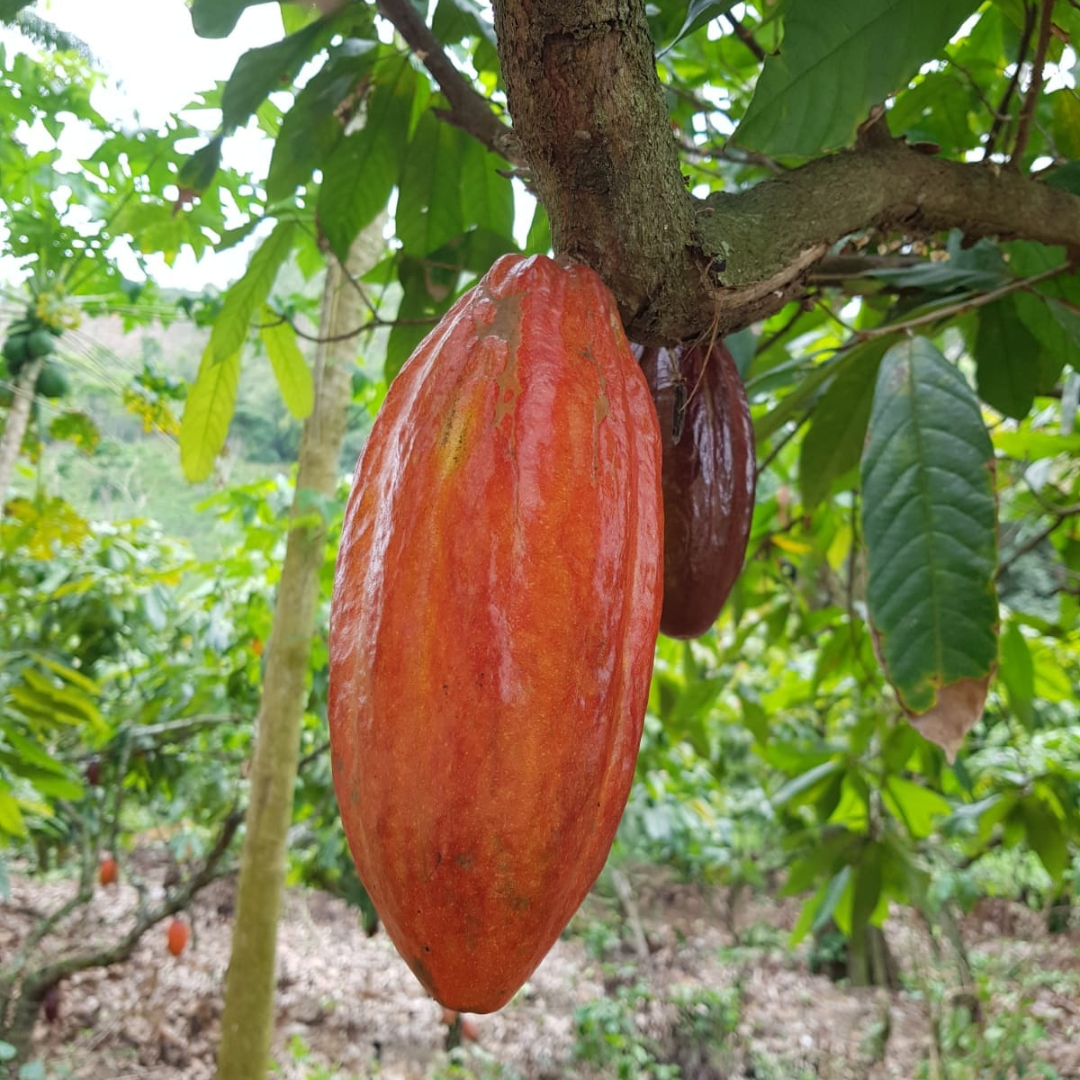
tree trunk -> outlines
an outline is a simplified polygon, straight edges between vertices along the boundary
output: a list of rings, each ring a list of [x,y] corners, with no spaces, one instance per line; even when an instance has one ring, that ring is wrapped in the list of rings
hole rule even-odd
[[[28,362],[20,374],[15,386],[14,398],[0,443],[0,518],[2,518],[8,492],[25,433],[29,423],[34,397],[34,388],[44,363],[42,357]]]
[[[326,543],[326,525],[311,494],[332,496],[337,484],[348,402],[351,398],[351,364],[357,351],[353,339],[320,344],[315,366],[315,403],[304,425],[292,515],[297,522],[290,531],[266,656],[265,677],[253,762],[230,961],[226,979],[217,1080],[250,1080],[267,1076],[274,1019],[276,933],[284,881],[287,834],[291,822],[300,733],[315,616]],[[347,280],[339,265],[332,261],[328,267],[320,320],[320,337],[326,339],[347,333],[363,322],[363,296]],[[383,245],[380,219],[356,240],[348,264],[348,272],[357,278],[376,262]]]

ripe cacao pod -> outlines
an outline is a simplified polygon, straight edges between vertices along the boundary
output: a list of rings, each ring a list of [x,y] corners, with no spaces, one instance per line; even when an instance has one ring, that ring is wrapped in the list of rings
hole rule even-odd
[[[710,348],[704,345],[676,350],[634,347],[653,394],[659,419],[663,449],[664,543],[664,584],[660,632],[677,639],[701,636],[714,624],[743,566],[754,506],[756,470],[753,428],[745,391],[731,354],[719,341]]]
[[[101,860],[99,867],[99,883],[103,886],[108,886],[114,884],[118,881],[118,863],[113,857],[107,857]]]
[[[50,1024],[56,1023],[60,1016],[62,997],[60,984],[53,984],[46,989],[42,998],[43,1011],[45,1020]]]
[[[170,921],[167,930],[167,946],[171,955],[178,958],[183,952],[189,939],[190,929],[186,921],[177,918]]]
[[[626,341],[613,298],[593,270],[540,257],[503,256],[423,341],[392,385],[358,464],[344,522],[331,611],[329,715],[334,781],[343,823],[360,877],[398,950],[430,993],[449,1009],[479,1013],[501,1008],[537,966],[585,896],[603,866],[628,795],[638,750],[659,620],[662,554],[659,430],[647,385]]]

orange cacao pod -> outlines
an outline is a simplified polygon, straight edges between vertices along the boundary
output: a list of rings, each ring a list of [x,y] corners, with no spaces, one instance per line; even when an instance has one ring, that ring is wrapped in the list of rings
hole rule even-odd
[[[177,918],[170,921],[167,930],[167,946],[170,953],[175,957],[179,957],[183,952],[189,939],[190,929],[186,921],[182,919]]]
[[[538,257],[504,256],[443,318],[395,379],[360,458],[345,516],[331,611],[329,716],[335,788],[348,841],[362,881],[398,950],[430,993],[449,1009],[479,1013],[501,1008],[538,965],[594,882],[605,861],[632,782],[647,697],[660,610],[662,522],[659,431],[648,388],[625,339],[613,298],[594,271]]]
[[[101,860],[99,867],[99,882],[102,886],[106,886],[114,884],[118,881],[119,870],[117,861],[111,857],[107,857]]]
[[[677,350],[634,347],[652,391],[660,423],[663,451],[664,543],[664,583],[660,631],[673,638],[702,636],[715,622],[743,566],[753,512],[756,483],[754,434],[745,390],[730,352],[719,341],[710,348],[702,346]]]

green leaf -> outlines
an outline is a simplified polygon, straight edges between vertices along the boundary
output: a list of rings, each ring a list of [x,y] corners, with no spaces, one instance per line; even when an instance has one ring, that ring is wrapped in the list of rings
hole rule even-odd
[[[1060,882],[1070,862],[1070,853],[1063,823],[1045,804],[1037,795],[1031,795],[1020,804],[1020,811],[1024,824],[1028,842],[1055,883]]]
[[[458,42],[467,37],[478,37],[494,46],[496,44],[493,26],[479,15],[486,6],[474,0],[439,0],[436,6],[431,25],[432,31],[438,40],[444,44]]]
[[[917,338],[892,347],[881,362],[862,465],[864,539],[868,552],[867,604],[887,676],[908,713],[926,714],[938,704],[943,688],[953,687],[947,703],[957,704],[951,695],[971,690],[969,725],[976,721],[983,705],[971,683],[988,679],[996,658],[997,601],[993,583],[997,559],[996,514],[993,472],[993,450],[974,395],[962,376],[929,341]]]
[[[768,56],[747,113],[733,138],[740,145],[774,155],[812,156],[822,151],[849,145],[873,106],[907,84],[922,64],[936,56],[966,17],[978,7],[978,0],[790,0],[785,14],[783,43],[778,53]]]
[[[1065,331],[1076,346],[1080,347],[1080,271],[1069,272],[1045,279],[1032,287],[1039,296],[1046,298],[1049,311]],[[1054,269],[1066,268],[1067,264],[1067,253],[1064,248],[1017,241],[1006,245],[1010,263],[1015,274],[1020,277],[1029,277]],[[1041,336],[1033,328],[1036,337]]]
[[[790,863],[780,894],[788,897],[803,892],[823,875],[831,876],[839,862],[850,862],[853,851],[861,842],[859,837],[845,830],[834,830],[833,834],[815,843],[811,851]]]
[[[12,836],[23,837],[27,835],[27,829],[17,802],[9,790],[0,786],[0,833],[5,833]]]
[[[188,158],[181,167],[177,179],[178,188],[200,193],[207,190],[221,163],[223,136],[218,135]]]
[[[211,342],[204,351],[196,379],[188,394],[181,424],[180,437],[181,464],[186,477],[191,483],[206,479],[211,473],[216,457],[224,445],[235,408],[241,361],[241,350],[222,360],[216,360]]]
[[[215,360],[223,361],[239,353],[248,335],[253,316],[267,298],[280,268],[292,248],[295,222],[281,220],[253,254],[245,273],[229,287],[223,299],[222,307],[215,321],[210,341],[209,350]]]
[[[49,424],[48,431],[51,440],[69,440],[79,449],[88,454],[93,452],[100,441],[100,432],[93,420],[87,413],[79,411],[67,411],[55,415]]]
[[[308,25],[320,17],[319,11],[315,7],[297,3],[292,0],[280,0],[279,5],[282,22],[286,34],[291,34]]]
[[[1033,701],[1035,694],[1035,671],[1031,653],[1023,633],[1015,622],[1010,621],[1001,636],[1000,645],[1000,676],[1005,685],[1010,705],[1017,718],[1028,727],[1032,726],[1034,719]]]
[[[314,22],[281,40],[268,45],[248,50],[239,58],[221,94],[222,132],[226,135],[245,124],[272,92],[292,83],[304,63],[311,59],[329,37],[329,28],[323,22]]]
[[[857,466],[861,456],[879,366],[889,343],[886,337],[869,343],[855,363],[850,364],[841,371],[817,404],[812,415],[810,426],[802,442],[800,453],[799,477],[804,506],[813,508],[828,495],[833,481]]]
[[[389,383],[427,333],[433,329],[437,321],[450,307],[458,293],[457,285],[461,274],[459,258],[468,253],[457,247],[450,250],[444,248],[433,254],[429,262],[407,257],[400,258],[398,274],[403,290],[403,296],[397,312],[397,321],[390,332],[384,364],[385,380]]]
[[[369,100],[364,127],[342,139],[327,160],[318,199],[318,218],[320,227],[338,258],[345,262],[354,239],[384,208],[398,179],[404,145],[403,133],[407,130],[418,78],[406,59],[396,66],[392,80],[378,85]]]
[[[683,39],[707,23],[731,10],[739,0],[690,0],[683,24],[674,38],[657,56],[661,58]]]
[[[998,244],[985,238],[968,247],[964,247],[965,239],[960,230],[951,230],[946,247],[948,258],[939,260],[928,260],[914,266],[895,269],[869,271],[866,276],[904,288],[920,289],[933,293],[945,294],[960,290],[988,291],[1010,281],[1011,275]]]
[[[228,36],[235,27],[245,8],[271,0],[192,0],[191,11],[193,26],[197,36],[208,38],[220,38]]]
[[[101,692],[100,684],[79,671],[35,652],[29,653],[29,657],[36,663],[50,670],[66,682],[80,688],[88,694],[95,697],[99,696]],[[88,581],[88,585],[93,583]]]
[[[538,200],[527,237],[524,254],[547,254],[551,249],[551,236],[549,219],[543,206]]]
[[[67,766],[43,749],[37,742],[24,736],[12,726],[8,726],[4,732],[4,738],[14,753],[10,756],[18,762],[14,767],[19,772],[22,765],[58,776],[68,776]]]
[[[478,141],[471,139],[464,142],[460,179],[463,219],[466,226],[474,225],[507,237],[512,237],[514,218],[514,195],[509,179],[499,174],[496,170],[507,165],[503,159],[488,150]]]
[[[882,794],[883,803],[891,815],[903,824],[914,839],[924,839],[932,833],[936,818],[947,817],[953,809],[945,798],[929,789],[902,777],[891,775],[885,778]]]
[[[348,41],[334,50],[321,71],[299,91],[292,106],[285,115],[275,142],[266,184],[268,199],[273,202],[290,198],[298,186],[309,182],[315,168],[322,168],[344,134],[344,125],[339,113],[342,103],[354,93],[382,52],[369,41]]]
[[[1044,296],[1034,291],[1022,291],[1014,294],[1012,300],[1019,319],[1041,347],[1037,360],[1038,365],[1039,393],[1049,393],[1055,388],[1065,365],[1080,371],[1080,318],[1066,308],[1058,301]],[[1071,333],[1075,319],[1076,335]]]
[[[772,797],[770,801],[774,807],[781,807],[790,804],[796,805],[809,800],[818,789],[843,768],[843,761],[831,759],[812,768],[784,784]]]
[[[1049,95],[1052,113],[1051,131],[1058,155],[1065,158],[1075,158],[1080,156],[1080,101],[1072,87],[1056,91]]]
[[[855,879],[852,903],[849,937],[854,938],[864,933],[866,927],[871,921],[880,899],[882,886],[882,859],[887,850],[877,843],[871,842],[865,845],[860,854],[855,871]]]
[[[1021,461],[1029,462],[1061,455],[1080,454],[1080,435],[1063,435],[1041,430],[1034,430],[1024,426],[1015,431],[996,430],[993,436],[993,445],[1008,457]]]
[[[1055,187],[1069,191],[1080,196],[1080,160],[1071,160],[1048,174],[1045,182],[1048,186]]]
[[[1039,344],[1020,319],[1010,296],[979,309],[978,330],[973,351],[977,366],[977,388],[981,398],[1004,415],[1020,420],[1030,412],[1039,384]]]
[[[271,308],[265,305],[262,309],[260,333],[286,406],[295,418],[304,419],[310,414],[314,403],[314,390],[311,372],[297,342],[296,333],[290,324],[280,319]]]
[[[462,197],[457,179],[461,174],[466,136],[459,129],[439,120],[429,109],[420,119],[407,153],[400,182],[396,219],[397,233],[407,254],[420,257],[427,255],[464,230],[465,224],[462,213]]]

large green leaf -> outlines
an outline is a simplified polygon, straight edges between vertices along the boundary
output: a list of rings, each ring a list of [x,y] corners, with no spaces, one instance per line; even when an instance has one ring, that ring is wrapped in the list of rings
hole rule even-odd
[[[394,66],[390,80],[378,84],[369,101],[363,128],[342,139],[326,162],[318,202],[318,215],[320,227],[338,258],[344,261],[355,238],[384,208],[397,181],[417,85],[416,73],[406,59]]]
[[[17,802],[12,794],[5,787],[0,787],[0,834],[6,834],[23,838],[27,833],[26,826]]]
[[[1010,705],[1015,715],[1028,727],[1032,726],[1034,719],[1033,703],[1035,694],[1035,678],[1034,665],[1028,644],[1018,624],[1011,620],[1001,635],[1000,650],[1000,677],[1006,688]]]
[[[206,191],[221,164],[223,136],[219,135],[188,157],[181,167],[177,179],[177,184],[180,188],[199,193]]]
[[[221,95],[222,131],[226,134],[246,123],[272,91],[279,90],[292,83],[303,64],[307,61],[323,46],[331,31],[325,23],[314,22],[279,41],[266,46],[250,49],[239,58]]]
[[[211,473],[215,459],[224,445],[235,408],[241,361],[241,349],[220,361],[215,358],[212,342],[204,351],[196,379],[187,396],[180,432],[181,465],[188,481],[196,482],[207,478]]]
[[[848,145],[872,107],[906,84],[925,62],[935,57],[966,17],[979,6],[979,0],[790,0],[785,15],[782,49],[767,58],[751,104],[733,139],[743,146],[775,155],[813,155],[821,151]]]
[[[474,140],[464,142],[461,181],[462,212],[466,226],[474,225],[511,238],[514,222],[514,195],[509,179],[499,174],[498,169],[507,167],[505,161]]]
[[[1010,296],[980,309],[974,351],[977,368],[976,382],[980,398],[1006,416],[1021,420],[1030,411],[1040,384],[1039,343],[1020,319]]]
[[[470,138],[457,128],[439,120],[429,109],[420,119],[407,153],[401,177],[396,218],[398,235],[407,253],[417,257],[427,255],[464,230],[460,178],[465,155],[464,142]]]
[[[403,290],[396,321],[390,332],[384,364],[384,372],[387,383],[393,379],[416,347],[450,306],[455,296],[455,286],[459,273],[456,267],[445,268],[436,264],[436,259],[429,268],[418,260],[406,257],[402,259],[399,268],[399,277]]]
[[[910,267],[867,271],[867,277],[885,281],[902,288],[922,290],[931,293],[944,294],[961,290],[975,290],[988,291],[1009,282],[1011,275],[998,243],[985,238],[965,247],[965,238],[961,230],[951,230],[946,243],[947,259],[927,260]]]
[[[927,838],[932,831],[937,818],[948,816],[953,808],[941,795],[912,781],[896,775],[890,775],[885,778],[882,794],[883,802],[890,814],[905,825],[912,836],[919,839]]]
[[[736,6],[737,0],[689,0],[685,18],[679,30],[673,39],[658,55],[662,57],[680,41],[687,36],[714,19],[726,13]]]
[[[293,416],[303,420],[310,414],[314,403],[314,390],[311,372],[298,344],[295,331],[289,323],[279,319],[270,307],[263,305],[260,334],[285,404]]]
[[[996,512],[992,447],[974,394],[958,370],[927,340],[917,338],[892,347],[883,358],[876,385],[862,467],[864,537],[868,553],[867,602],[885,671],[906,711],[924,720],[919,729],[954,752],[963,734],[981,715],[986,686],[996,659],[997,604],[994,583],[997,561]]]
[[[320,72],[305,85],[284,117],[275,142],[266,184],[268,199],[272,202],[290,198],[298,186],[309,181],[314,170],[323,166],[344,134],[344,124],[339,112],[340,107],[369,72],[381,52],[368,41],[346,41],[333,52]]]
[[[235,27],[245,8],[272,0],[192,0],[191,7],[192,22],[195,31],[199,36],[209,38],[219,38],[228,36]]]
[[[1074,269],[1070,272],[1045,279],[1033,287],[1037,295],[1046,299],[1048,312],[1063,328],[1074,345],[1080,348],[1080,272]],[[1006,245],[1010,263],[1017,277],[1030,277],[1050,270],[1064,268],[1068,257],[1064,248],[1017,241]],[[1032,333],[1044,340],[1033,327]],[[1067,361],[1073,363],[1074,352]],[[1034,309],[1028,309],[1035,319]]]
[[[244,274],[230,286],[224,297],[222,307],[216,319],[211,336],[209,349],[215,359],[221,361],[239,352],[249,333],[253,316],[267,298],[280,268],[292,248],[295,222],[281,220],[254,253]]]
[[[800,453],[799,478],[804,504],[812,508],[828,495],[832,482],[857,466],[861,456],[879,365],[889,343],[886,337],[868,343],[856,362],[843,369],[819,401],[813,412],[810,426],[803,440]]]
[[[1036,793],[1023,800],[1017,811],[1025,826],[1028,841],[1054,882],[1059,882],[1070,864],[1069,844],[1065,832],[1065,824]]]

